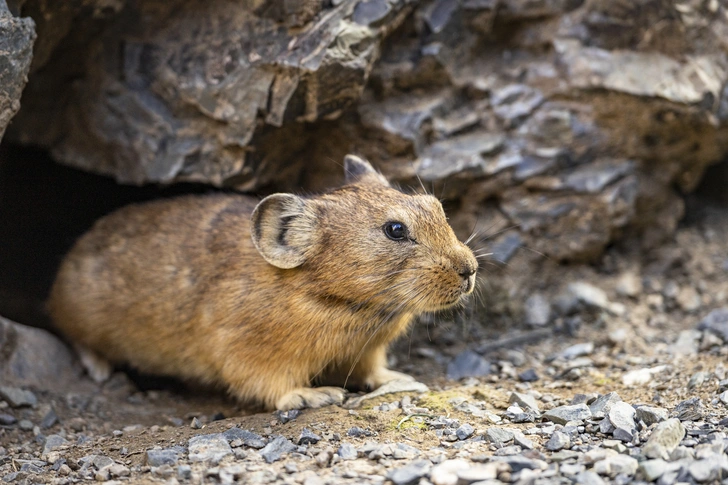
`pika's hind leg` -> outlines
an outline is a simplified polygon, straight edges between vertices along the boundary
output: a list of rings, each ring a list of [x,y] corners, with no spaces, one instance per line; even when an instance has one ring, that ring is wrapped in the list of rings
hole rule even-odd
[[[292,390],[285,394],[276,401],[276,409],[283,411],[294,409],[311,408],[316,408],[331,404],[342,404],[344,396],[344,389],[336,387],[319,387],[315,388],[301,387]]]
[[[386,356],[387,346],[381,346],[364,353],[354,367],[352,374],[352,379],[356,382],[372,390],[376,389],[389,382],[397,380],[415,381],[413,377],[403,373],[391,370],[386,367]]]
[[[74,348],[78,355],[80,360],[88,375],[97,383],[102,383],[109,379],[113,370],[113,367],[110,362],[103,358],[93,351],[80,345],[74,345]]]

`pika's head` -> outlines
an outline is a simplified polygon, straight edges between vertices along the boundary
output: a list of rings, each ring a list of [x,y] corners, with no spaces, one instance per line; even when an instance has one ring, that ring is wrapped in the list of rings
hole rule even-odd
[[[346,185],[323,195],[307,198],[286,194],[274,194],[262,200],[252,214],[252,236],[255,246],[265,260],[276,267],[293,271],[304,271],[311,284],[311,291],[324,297],[348,302],[355,306],[369,305],[416,313],[439,310],[455,305],[474,290],[477,261],[470,249],[458,240],[448,223],[440,201],[430,195],[407,195],[393,188],[366,160],[350,155],[345,158]]]

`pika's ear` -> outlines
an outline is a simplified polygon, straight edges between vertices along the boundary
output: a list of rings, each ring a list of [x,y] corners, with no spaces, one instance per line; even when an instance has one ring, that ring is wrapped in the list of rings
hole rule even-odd
[[[345,180],[347,184],[364,182],[375,183],[386,186],[390,184],[382,174],[375,170],[369,162],[357,156],[349,154],[345,156],[344,160]]]
[[[253,242],[256,248],[266,261],[275,266],[284,269],[290,269],[299,266],[305,262],[307,250],[310,246],[315,223],[313,218],[309,216],[306,210],[306,201],[296,195],[279,193],[271,195],[261,200],[255,208],[251,216],[251,232]]]

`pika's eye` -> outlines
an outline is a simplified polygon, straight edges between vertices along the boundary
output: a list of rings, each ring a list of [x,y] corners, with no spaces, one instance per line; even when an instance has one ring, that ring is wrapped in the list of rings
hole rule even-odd
[[[399,241],[403,240],[407,238],[407,227],[403,223],[395,221],[390,221],[385,224],[383,228],[385,235],[390,239],[395,241]]]

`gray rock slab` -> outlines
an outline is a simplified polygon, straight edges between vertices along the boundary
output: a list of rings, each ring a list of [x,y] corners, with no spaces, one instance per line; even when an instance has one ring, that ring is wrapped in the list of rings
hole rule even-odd
[[[643,449],[643,454],[649,458],[656,458],[669,459],[670,452],[676,448],[686,434],[686,429],[678,418],[672,418],[658,424],[650,435]]]
[[[545,412],[543,418],[558,424],[565,424],[571,421],[579,421],[591,418],[592,416],[591,412],[586,404],[581,403],[576,405],[569,405],[557,407]]]
[[[666,409],[662,408],[646,406],[642,406],[638,408],[637,407],[635,417],[639,421],[643,421],[647,426],[664,421],[668,418],[668,412]]]
[[[10,406],[15,408],[22,407],[33,407],[38,403],[36,395],[31,391],[15,387],[7,386],[0,386],[0,398],[6,401]]]
[[[266,441],[263,437],[253,432],[236,427],[232,427],[221,434],[230,442],[236,440],[240,440],[244,446],[257,449],[265,448]]]
[[[226,438],[220,433],[214,433],[216,434],[199,435],[190,439],[188,443],[188,448],[189,460],[192,462],[209,462],[214,463],[218,462],[224,457],[233,453],[231,448]]]
[[[697,329],[703,331],[709,331],[721,338],[724,342],[728,342],[728,307],[723,307],[712,311],[701,320],[697,325]]]
[[[164,465],[168,465],[172,466],[177,465],[179,458],[179,454],[176,449],[169,449],[151,450],[146,451],[146,462],[148,466],[156,467]]]
[[[283,455],[293,451],[297,448],[291,441],[281,436],[277,436],[262,449],[259,452],[267,463],[272,463],[281,459]]]
[[[491,370],[490,363],[479,354],[471,350],[467,350],[457,355],[448,365],[447,370],[447,378],[457,380],[467,377],[481,377],[490,374]]]
[[[522,407],[523,409],[527,410],[531,410],[536,412],[540,412],[540,407],[537,399],[529,394],[516,392],[512,392],[509,397],[509,403],[515,403]]]
[[[615,392],[611,392],[600,396],[589,405],[590,412],[592,413],[593,417],[600,418],[606,416],[606,414],[611,408],[615,403],[622,401],[619,395]]]
[[[419,482],[420,478],[428,475],[432,467],[430,460],[416,460],[402,467],[396,468],[387,473],[386,478],[394,483],[394,485],[412,485]]]

